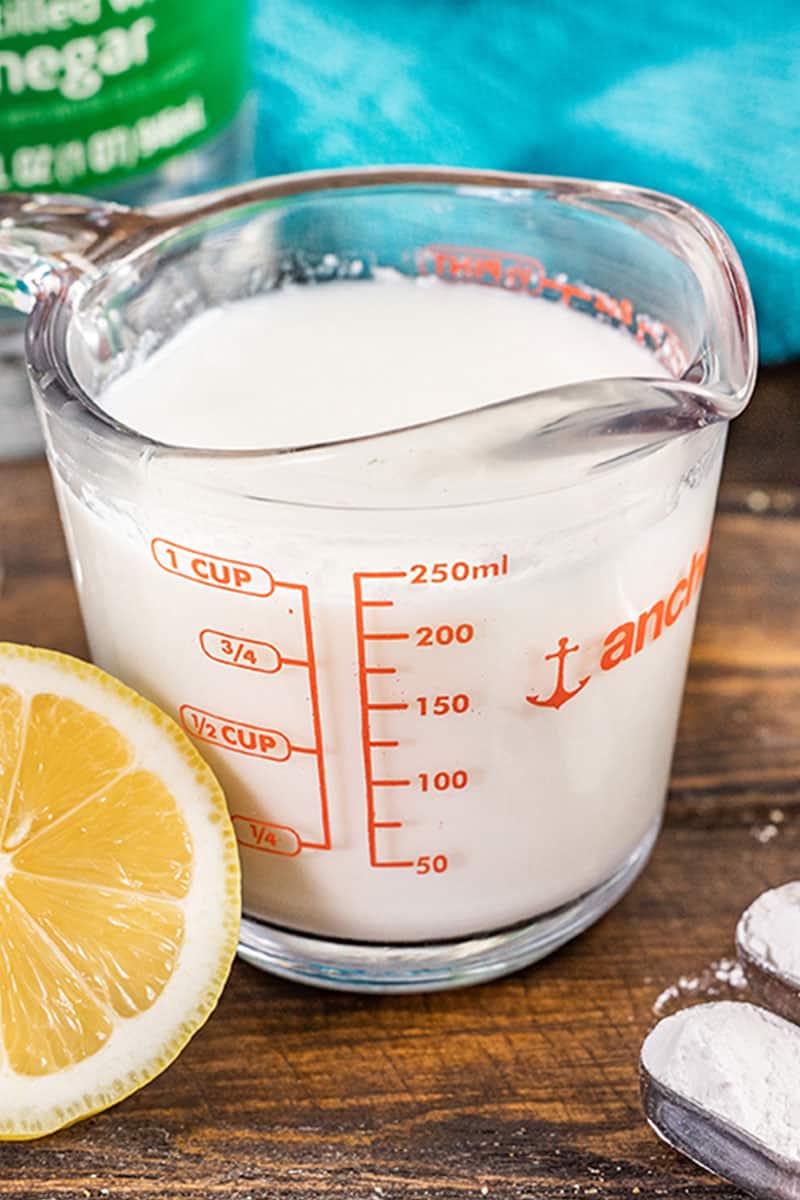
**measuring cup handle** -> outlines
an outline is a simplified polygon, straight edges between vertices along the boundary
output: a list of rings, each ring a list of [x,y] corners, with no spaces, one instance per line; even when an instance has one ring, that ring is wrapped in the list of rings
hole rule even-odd
[[[0,193],[0,304],[29,314],[38,296],[63,286],[64,278],[96,274],[98,259],[137,229],[144,219],[139,213],[123,206],[76,196],[23,193]]]

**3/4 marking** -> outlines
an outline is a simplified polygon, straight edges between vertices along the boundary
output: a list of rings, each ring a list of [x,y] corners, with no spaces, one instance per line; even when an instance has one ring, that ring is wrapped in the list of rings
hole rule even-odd
[[[232,816],[232,820],[238,843],[247,848],[292,857],[299,855],[302,848],[302,843],[299,835],[292,827],[275,824],[237,814]]]
[[[275,761],[287,761],[291,756],[292,748],[286,736],[278,731],[245,723],[199,709],[189,704],[183,704],[180,709],[180,715],[183,726],[190,735],[209,744],[245,755]]]
[[[208,658],[224,664],[262,673],[269,674],[278,672],[283,664],[280,654],[276,647],[267,642],[241,637],[218,630],[205,629],[198,635],[201,648]]]
[[[275,589],[275,582],[270,572],[258,564],[234,560],[187,547],[161,538],[154,538],[151,543],[151,551],[156,564],[167,572],[206,586],[262,598],[270,596]]]

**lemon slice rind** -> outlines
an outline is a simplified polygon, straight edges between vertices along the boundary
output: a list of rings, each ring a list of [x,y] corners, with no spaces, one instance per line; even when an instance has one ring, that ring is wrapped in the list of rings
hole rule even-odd
[[[91,1055],[56,1072],[33,1076],[14,1073],[0,1040],[0,1140],[23,1140],[42,1136],[115,1104],[151,1080],[172,1062],[215,1008],[237,949],[240,913],[240,878],[235,838],[221,789],[209,767],[179,727],[157,707],[95,667],[66,655],[0,642],[0,681],[28,698],[38,693],[55,693],[100,714],[127,738],[135,753],[131,767],[156,774],[174,797],[191,839],[193,854],[189,888],[180,902],[184,918],[183,939],[175,966],[154,1003],[142,1012],[120,1019],[108,1005],[114,1027],[106,1043]]]

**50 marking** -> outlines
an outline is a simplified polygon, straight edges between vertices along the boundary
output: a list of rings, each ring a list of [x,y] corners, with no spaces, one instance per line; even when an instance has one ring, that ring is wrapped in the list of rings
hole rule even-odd
[[[414,865],[416,875],[425,875],[430,873],[441,874],[447,871],[449,865],[447,856],[443,854],[438,854],[433,856],[427,855],[418,856]]]

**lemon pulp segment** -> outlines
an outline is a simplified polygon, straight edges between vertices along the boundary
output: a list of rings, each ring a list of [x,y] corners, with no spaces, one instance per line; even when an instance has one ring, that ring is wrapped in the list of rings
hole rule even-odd
[[[161,1070],[213,1008],[235,949],[238,920],[238,871],[234,841],[218,784],[183,734],[159,711],[97,669],[54,653],[0,645],[0,1137],[37,1136],[119,1099]],[[203,860],[219,911],[199,899],[198,858]],[[181,981],[170,999],[169,986],[180,965]],[[46,1100],[53,1080],[58,1079],[56,1103]],[[152,1017],[164,998],[164,1018]]]

